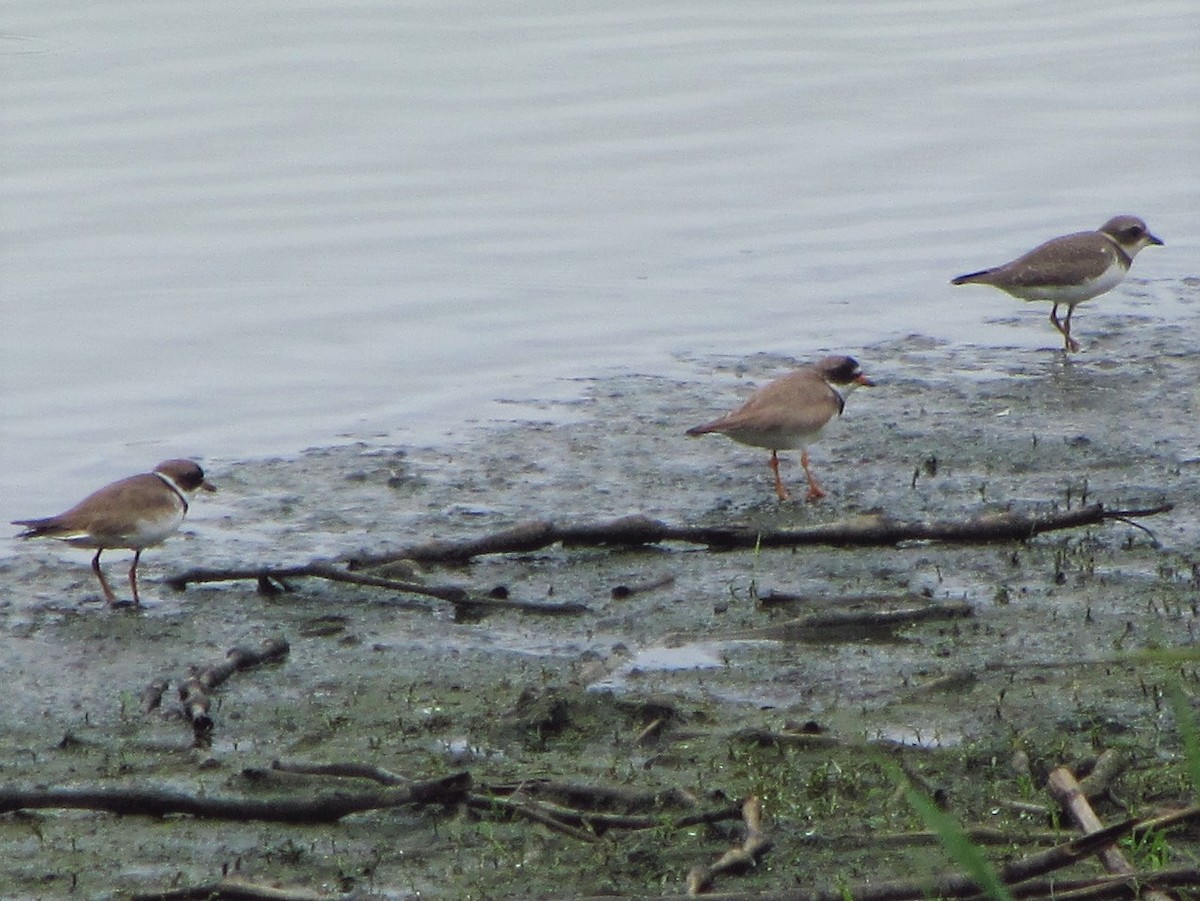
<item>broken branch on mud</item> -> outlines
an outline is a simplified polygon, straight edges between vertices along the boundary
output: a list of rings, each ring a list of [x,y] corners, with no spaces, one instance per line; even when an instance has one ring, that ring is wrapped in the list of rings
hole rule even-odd
[[[686,882],[688,895],[698,895],[713,884],[717,876],[727,873],[737,873],[744,872],[756,866],[759,860],[770,848],[772,843],[762,826],[762,804],[758,797],[750,797],[743,803],[741,811],[746,828],[746,835],[741,845],[731,848],[715,864],[695,866],[687,875]]]
[[[955,520],[898,520],[886,514],[873,514],[808,527],[773,529],[745,526],[720,527],[672,525],[640,514],[594,523],[563,525],[544,520],[531,521],[481,537],[456,541],[438,540],[401,548],[388,554],[346,558],[349,570],[367,569],[404,560],[425,563],[461,564],[481,555],[532,552],[560,543],[565,547],[637,547],[668,542],[702,545],[714,550],[761,547],[790,547],[808,545],[863,546],[890,546],[906,541],[936,541],[969,543],[1028,539],[1044,532],[1099,524],[1113,519],[1124,522],[1169,511],[1174,505],[1166,504],[1135,510],[1107,510],[1099,503],[1071,510],[986,512]]]
[[[194,745],[198,748],[210,748],[214,724],[210,714],[211,704],[210,693],[236,672],[283,660],[291,650],[288,642],[283,636],[264,639],[259,649],[238,646],[229,650],[221,662],[204,667],[192,666],[187,677],[178,686],[178,694],[183,715],[192,724]],[[162,696],[168,686],[167,680],[158,679],[142,691],[142,710],[148,713],[159,708]]]
[[[471,782],[470,773],[460,773],[445,778],[411,783],[402,788],[358,793],[336,792],[317,797],[287,798],[238,798],[188,794],[170,789],[132,786],[79,788],[23,788],[11,785],[0,787],[0,813],[36,809],[88,809],[123,815],[160,816],[184,814],[204,819],[293,823],[330,823],[354,813],[413,804],[451,804],[462,800]]]
[[[256,566],[189,570],[166,579],[169,586],[181,591],[191,584],[255,579],[261,590],[289,589],[288,579],[311,578],[382,588],[449,602],[461,612],[503,609],[536,614],[580,614],[589,609],[583,604],[530,602],[478,595],[459,586],[429,585],[370,574],[365,571],[403,561],[457,565],[482,555],[532,552],[560,543],[565,547],[635,547],[671,542],[701,545],[715,551],[762,547],[833,546],[890,546],[909,541],[977,543],[1028,539],[1045,532],[1118,521],[1137,526],[1132,519],[1168,512],[1173,504],[1133,510],[1107,510],[1099,503],[1072,510],[986,512],[956,520],[898,520],[885,514],[873,514],[809,527],[772,529],[744,526],[723,527],[672,525],[640,514],[594,523],[562,525],[539,519],[479,537],[459,540],[437,540],[408,546],[383,555],[349,556],[335,563],[324,559],[289,567]]]
[[[131,901],[326,901],[343,896],[333,896],[323,892],[300,888],[282,888],[278,886],[252,883],[236,876],[227,876],[216,882],[203,885],[170,889],[142,894],[137,893],[130,896]]]
[[[1103,824],[1089,803],[1086,792],[1067,767],[1058,767],[1049,774],[1047,787],[1053,797],[1072,818],[1083,833],[1091,834],[1103,830]],[[1130,876],[1137,871],[1115,844],[1098,849],[1096,854],[1107,872],[1119,876]],[[1140,897],[1146,901],[1169,901],[1171,896],[1156,887],[1154,881],[1142,886]],[[1114,753],[1108,756],[1117,762],[1110,767],[1115,772],[1119,768],[1119,755]],[[1112,778],[1106,774],[1105,779]]]
[[[476,611],[490,609],[501,609],[548,615],[572,615],[586,612],[588,608],[584,604],[529,602],[474,594],[461,587],[429,585],[350,571],[324,560],[291,567],[276,567],[194,568],[167,579],[167,584],[177,590],[183,590],[190,584],[244,580],[256,580],[262,591],[276,583],[291,591],[287,580],[308,577],[324,579],[330,581],[390,589],[399,592],[438,599],[452,604],[460,611]]]
[[[734,639],[759,639],[786,642],[815,642],[852,641],[870,638],[884,638],[907,626],[930,621],[945,621],[968,617],[973,614],[972,606],[963,602],[947,602],[938,604],[924,603],[901,609],[870,611],[831,611],[785,621],[766,627],[736,631],[729,636]]]
[[[632,792],[618,787],[565,783],[534,779],[511,785],[481,786],[482,792],[467,792],[461,800],[470,808],[480,812],[524,817],[574,839],[591,843],[610,830],[639,831],[667,827],[679,829],[744,817],[743,805],[736,804],[664,818],[663,808],[684,804],[694,807],[694,800],[680,792],[650,794]],[[285,761],[272,762],[272,769],[280,772],[325,777],[366,779],[389,785],[401,778],[370,764],[355,762],[314,763]],[[621,812],[601,812],[601,807]],[[635,814],[635,810],[648,813]]]

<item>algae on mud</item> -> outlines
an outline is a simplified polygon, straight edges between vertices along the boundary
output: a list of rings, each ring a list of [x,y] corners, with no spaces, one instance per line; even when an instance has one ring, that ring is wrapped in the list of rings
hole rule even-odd
[[[6,636],[0,753],[6,783],[156,785],[212,795],[260,791],[243,774],[276,760],[362,761],[421,780],[465,769],[483,786],[547,778],[693,796],[699,804],[761,796],[775,846],[751,873],[718,881],[717,889],[772,891],[939,873],[951,867],[937,845],[893,837],[922,826],[878,761],[881,748],[942,795],[961,824],[996,828],[1009,842],[987,850],[994,860],[1021,853],[1056,821],[1006,801],[1052,807],[1041,787],[1048,770],[1115,746],[1130,760],[1119,794],[1134,814],[1194,797],[1164,690],[1196,694],[1194,635],[1200,590],[1200,454],[1195,331],[1141,317],[1094,315],[1094,341],[1083,355],[947,346],[916,337],[854,352],[879,382],[813,450],[831,495],[825,505],[777,504],[757,453],[685,441],[682,430],[740,393],[729,361],[694,361],[692,379],[629,375],[587,381],[564,417],[548,405],[545,421],[488,425],[443,448],[331,447],[286,460],[208,464],[224,490],[144,572],[145,612],[105,611],[89,593],[87,566],[66,550],[57,566],[33,549],[5,562],[0,614]],[[332,828],[40,811],[0,817],[0,896],[99,898],[210,883],[229,865],[255,881],[396,897],[530,897],[678,893],[691,866],[712,861],[738,838],[737,824],[630,833],[586,844],[524,822],[462,810],[401,809],[353,815]],[[457,623],[446,604],[365,587],[297,581],[292,592],[261,596],[246,582],[171,593],[161,583],[192,565],[290,564],[490,532],[538,515],[568,522],[639,513],[677,523],[805,525],[862,513],[948,518],[976,509],[1064,508],[1097,501],[1113,506],[1177,505],[1139,528],[1119,523],[989,546],[763,549],[716,554],[668,544],[629,551],[548,549],[426,571],[425,578],[526,599],[585,603],[588,613],[563,619],[500,613]],[[195,753],[184,723],[140,714],[137,698],[144,685],[276,633],[292,643],[287,663],[235,676],[217,692],[212,753]],[[915,623],[894,633],[794,643],[763,631],[815,613],[876,606],[882,596],[970,607],[971,617]],[[830,740],[763,745],[754,736],[796,731],[811,720]],[[1175,861],[1197,862],[1200,842],[1186,833],[1168,836],[1165,851]],[[789,361],[754,357],[747,371],[757,382],[786,370]],[[613,594],[614,586],[654,584],[653,590]],[[1028,771],[1009,766],[1018,750],[1032,761]],[[639,744],[646,726],[665,717],[665,726]]]

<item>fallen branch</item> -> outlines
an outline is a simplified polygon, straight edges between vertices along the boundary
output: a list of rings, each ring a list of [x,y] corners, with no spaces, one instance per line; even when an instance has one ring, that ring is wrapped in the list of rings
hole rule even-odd
[[[621,600],[629,598],[636,594],[648,592],[672,585],[675,581],[675,575],[667,574],[640,583],[616,585],[611,589],[610,596],[615,600]]]
[[[581,828],[566,821],[552,812],[544,809],[542,805],[513,798],[508,798],[486,795],[470,794],[466,800],[467,806],[473,809],[486,812],[503,811],[526,818],[543,825],[552,830],[586,843],[596,842],[599,837],[597,833]]]
[[[746,835],[742,844],[729,850],[715,863],[710,866],[696,866],[688,874],[686,880],[688,894],[693,896],[699,894],[711,885],[718,875],[731,872],[743,872],[757,865],[760,858],[770,849],[772,841],[762,829],[762,805],[759,798],[751,797],[742,804],[742,814],[746,827]]]
[[[291,649],[286,638],[278,637],[264,640],[260,649],[234,647],[228,651],[223,661],[203,668],[193,666],[187,678],[179,684],[178,693],[184,715],[192,725],[194,746],[198,748],[210,748],[214,724],[210,714],[211,704],[210,692],[236,672],[283,660]],[[147,712],[154,710],[167,686],[166,681],[156,680],[143,691],[143,709]]]
[[[697,801],[694,795],[679,789],[671,789],[658,792],[635,791],[621,786],[602,785],[545,779],[527,779],[514,783],[487,785],[489,793],[504,796],[520,793],[525,796],[549,801],[581,811],[618,811],[626,813],[657,811],[664,807],[678,807],[695,808]]]
[[[131,901],[326,901],[349,896],[339,895],[335,896],[302,888],[284,888],[253,883],[236,876],[227,876],[216,882],[205,885],[165,890],[150,893],[130,895]]]
[[[1080,901],[1098,901],[1102,899],[1136,897],[1142,880],[1152,878],[1161,884],[1175,888],[1192,888],[1200,886],[1200,869],[1193,867],[1182,867],[1154,872],[1141,872],[1125,877],[1107,876],[1089,879],[1030,881],[1013,893],[1021,899],[1044,899]],[[777,892],[735,892],[704,895],[712,901],[924,901],[939,883],[908,881],[898,881],[808,890],[793,888]],[[608,895],[595,896],[571,895],[575,901],[691,901],[692,895]],[[972,887],[956,897],[982,896]]]
[[[694,799],[679,792],[656,794],[632,792],[622,788],[540,780],[532,780],[513,784],[486,786],[484,792],[464,794],[464,803],[473,810],[524,817],[577,840],[591,843],[610,830],[636,831],[663,828],[681,829],[743,817],[742,806],[735,804],[703,811],[695,811],[666,819],[661,811],[664,806],[694,805]],[[368,779],[390,785],[402,780],[394,774],[370,764],[353,762],[317,763],[273,761],[272,769],[280,772],[305,775]],[[643,815],[631,814],[632,809],[650,811]],[[624,813],[600,812],[619,808]],[[557,803],[545,799],[554,798]]]
[[[212,569],[194,568],[167,578],[167,584],[179,591],[193,584],[255,579],[262,591],[290,590],[288,579],[311,578],[381,588],[453,603],[458,614],[468,616],[494,608],[543,615],[577,615],[588,611],[584,604],[531,602],[478,595],[459,586],[427,585],[362,572],[404,561],[458,565],[483,555],[532,552],[560,543],[565,547],[636,547],[671,542],[701,545],[720,551],[741,548],[814,546],[891,546],[907,541],[936,541],[966,543],[1025,540],[1045,532],[1098,524],[1111,520],[1137,525],[1131,519],[1171,511],[1172,504],[1136,510],[1108,510],[1098,503],[1074,510],[1045,512],[1017,511],[986,513],[950,521],[899,521],[882,513],[804,528],[764,529],[745,526],[722,527],[674,526],[639,514],[591,524],[559,525],[540,519],[480,537],[456,541],[442,540],[409,546],[383,555],[346,557],[337,564],[324,559],[289,567],[252,566]],[[666,580],[635,589],[639,591],[668,584]]]
[[[1085,799],[1090,799],[1110,792],[1112,783],[1123,770],[1127,762],[1124,755],[1115,749],[1110,748],[1101,753],[1094,762],[1085,778],[1079,780],[1078,787]]]
[[[837,522],[798,528],[768,529],[746,526],[717,527],[672,525],[639,514],[591,524],[561,525],[539,519],[485,536],[457,541],[439,540],[405,547],[384,555],[358,556],[344,559],[350,570],[362,570],[406,560],[425,563],[463,564],[478,556],[505,553],[529,553],[561,542],[564,547],[637,547],[668,542],[702,545],[715,550],[760,547],[790,547],[808,545],[858,546],[890,546],[906,541],[939,541],[961,543],[1025,540],[1045,532],[1098,524],[1111,520],[1127,522],[1134,518],[1154,515],[1172,510],[1171,503],[1137,510],[1106,510],[1100,503],[1071,510],[985,512],[959,520],[898,520],[881,513]]]
[[[276,582],[290,590],[286,580],[308,577],[371,587],[377,587],[440,600],[453,604],[459,612],[475,612],[491,609],[550,615],[573,615],[586,612],[588,608],[583,604],[530,602],[478,595],[457,586],[427,585],[351,571],[325,561],[314,561],[307,564],[289,567],[243,567],[210,569],[194,568],[168,578],[166,583],[176,590],[184,590],[190,584],[245,580],[255,580],[262,587]]]
[[[661,813],[641,815],[596,812],[576,809],[528,798],[514,797],[507,798],[494,794],[482,795],[470,794],[467,799],[468,806],[482,810],[492,808],[511,811],[549,825],[570,836],[574,830],[586,830],[582,840],[592,841],[611,830],[638,831],[666,828],[677,830],[742,818],[743,814],[741,805],[733,804],[704,811],[699,811],[668,818]]]
[[[204,819],[293,823],[332,823],[352,813],[416,804],[451,804],[462,800],[470,786],[471,776],[465,772],[445,778],[415,783],[392,790],[354,793],[332,793],[317,797],[295,798],[238,798],[192,795],[168,789],[127,786],[98,788],[23,788],[11,785],[0,787],[0,814],[20,810],[45,809],[89,809],[122,815],[157,816],[184,814]]]
[[[1083,833],[1091,834],[1103,830],[1103,824],[1092,808],[1085,792],[1072,773],[1066,767],[1058,767],[1048,775],[1048,789],[1053,797],[1072,818]],[[1097,850],[1097,856],[1108,873],[1118,876],[1129,876],[1135,873],[1135,869],[1115,845],[1110,845]],[[1170,901],[1170,896],[1158,889],[1153,883],[1141,887],[1140,897],[1146,901]],[[1109,758],[1116,759],[1119,755],[1112,754]]]
[[[937,846],[943,841],[942,835],[934,830],[915,830],[907,832],[883,833],[862,832],[854,833],[827,833],[805,832],[804,842],[806,846],[841,848],[885,848],[915,846]],[[1064,833],[1055,831],[1011,831],[985,826],[963,826],[963,833],[974,844],[991,846],[1054,845],[1063,841]]]
[[[798,747],[808,749],[821,749],[842,747],[854,744],[837,737],[814,724],[797,727],[786,727],[779,732],[764,728],[750,727],[739,730],[733,734],[732,739],[745,743],[767,747],[776,746]]]
[[[738,631],[731,634],[730,638],[764,639],[785,642],[811,642],[850,641],[886,637],[900,629],[918,623],[930,621],[949,620],[971,616],[973,612],[971,605],[961,602],[948,602],[935,604],[926,602],[917,606],[899,609],[876,611],[827,612],[789,620],[761,628]]]
[[[271,769],[285,773],[304,775],[367,779],[385,785],[391,786],[403,784],[409,780],[375,765],[350,762],[346,763],[315,764],[274,760],[271,765]]]

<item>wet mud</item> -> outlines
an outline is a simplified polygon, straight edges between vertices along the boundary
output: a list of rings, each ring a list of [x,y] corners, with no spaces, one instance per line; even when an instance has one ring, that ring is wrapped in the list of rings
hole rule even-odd
[[[935,790],[963,825],[993,827],[1012,839],[987,854],[998,861],[1056,822],[1042,784],[1047,770],[1117,748],[1128,762],[1117,796],[1097,805],[1108,820],[1187,802],[1193,796],[1166,692],[1197,695],[1195,640],[1200,586],[1200,383],[1197,286],[1188,286],[1188,324],[1088,310],[1085,351],[1070,358],[1051,348],[976,348],[913,337],[852,351],[879,386],[853,394],[843,417],[812,450],[813,467],[830,494],[822,504],[776,502],[765,453],[714,436],[687,440],[683,430],[723,412],[796,362],[769,356],[674,361],[671,378],[644,372],[580,381],[575,401],[521,404],[519,420],[482,425],[439,447],[344,446],[311,450],[295,458],[209,464],[221,494],[199,499],[181,535],[142,558],[143,611],[104,609],[84,552],[31,543],[0,566],[3,782],[25,786],[161,786],[199,794],[239,796],[259,791],[246,774],[276,760],[367,763],[416,780],[469,770],[477,787],[549,779],[685,796],[701,807],[759,795],[775,845],[751,874],[723,877],[719,889],[772,891],[926,875],[951,868],[936,844],[881,841],[923,827],[879,757],[893,758]],[[524,820],[436,806],[358,813],[335,825],[303,826],[49,810],[0,815],[0,896],[109,898],[214,882],[230,867],[254,882],[379,897],[560,897],[681,893],[688,868],[715,860],[739,835],[738,823],[622,834],[584,843]],[[171,591],[165,580],[189,567],[284,566],[496,531],[533,518],[585,523],[637,512],[678,524],[789,527],[883,512],[900,519],[958,519],[984,511],[1069,509],[1095,502],[1117,510],[1175,504],[1154,517],[1056,532],[1019,542],[711,551],[700,547],[564,548],[480,558],[462,567],[418,566],[419,579],[517,599],[585,604],[577,616],[540,616],[505,610],[467,619],[443,601],[314,579],[293,579],[289,591],[263,595],[251,579]],[[196,749],[185,721],[141,708],[141,690],[158,677],[177,685],[190,666],[217,663],[229,648],[281,635],[291,644],[285,662],[236,674],[214,692],[212,748]],[[1170,837],[1175,860],[1197,861],[1200,845],[1194,833]],[[786,455],[784,478],[802,488],[798,454]],[[771,742],[769,736],[819,733],[823,742]],[[917,611],[881,628],[873,613]],[[124,556],[112,553],[113,586],[123,583]]]

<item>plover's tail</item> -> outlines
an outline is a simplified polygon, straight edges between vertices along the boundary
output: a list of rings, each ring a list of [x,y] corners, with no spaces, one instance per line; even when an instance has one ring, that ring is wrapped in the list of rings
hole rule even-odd
[[[48,518],[18,521],[13,521],[12,525],[25,526],[25,530],[16,536],[19,538],[56,537],[63,531],[57,516]]]

